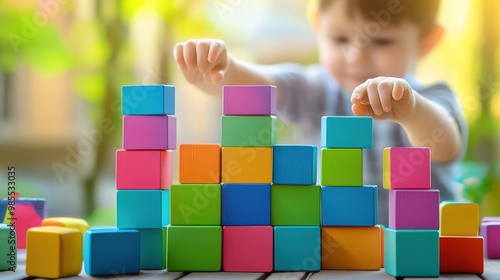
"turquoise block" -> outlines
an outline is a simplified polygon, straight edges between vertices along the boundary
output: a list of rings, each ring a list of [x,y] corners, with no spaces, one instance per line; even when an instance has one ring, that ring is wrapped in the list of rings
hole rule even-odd
[[[170,85],[124,85],[122,88],[122,115],[175,115],[175,87]]]
[[[166,226],[170,223],[169,190],[117,190],[117,228],[162,228]]]
[[[321,249],[320,226],[274,226],[274,271],[319,271],[321,268]]]
[[[276,130],[277,120],[275,116],[222,116],[222,132],[221,147],[271,147],[276,144]]]
[[[316,184],[317,178],[316,179],[317,171],[317,147],[309,145],[273,145],[273,184],[298,185],[312,185]]]
[[[373,117],[347,116],[323,116],[321,122],[321,144],[323,148],[361,148],[368,149],[372,148],[373,142]]]
[[[373,185],[366,185],[362,187],[322,187],[321,192],[321,210],[322,226],[374,226],[377,222],[378,195],[377,186]]]
[[[137,229],[140,233],[140,268],[148,270],[160,270],[166,268],[166,228],[161,228],[157,229]]]

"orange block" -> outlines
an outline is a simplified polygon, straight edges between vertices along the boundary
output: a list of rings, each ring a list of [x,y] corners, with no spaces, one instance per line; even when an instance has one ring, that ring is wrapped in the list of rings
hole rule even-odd
[[[222,147],[222,168],[221,170],[223,183],[266,183],[268,184],[272,182],[272,148],[239,147]]]
[[[183,184],[191,184],[202,183],[206,184],[211,183],[220,183],[221,147],[219,144],[181,144],[179,148],[179,182]]]
[[[375,225],[375,227],[379,228],[380,232],[380,237],[381,255],[381,262],[380,267],[383,268],[384,266],[384,226],[382,225]]]
[[[483,239],[483,237],[477,236],[439,236],[440,246],[440,273],[465,273],[482,274],[484,270]]]

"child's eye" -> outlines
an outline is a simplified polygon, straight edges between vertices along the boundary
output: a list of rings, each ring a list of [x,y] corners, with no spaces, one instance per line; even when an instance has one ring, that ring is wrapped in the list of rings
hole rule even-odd
[[[344,44],[348,43],[348,38],[344,36],[334,36],[332,37],[331,38],[332,42],[336,43],[337,44]]]
[[[376,46],[387,46],[392,45],[395,41],[393,39],[385,38],[377,38],[379,39],[374,39],[372,40],[372,44]]]

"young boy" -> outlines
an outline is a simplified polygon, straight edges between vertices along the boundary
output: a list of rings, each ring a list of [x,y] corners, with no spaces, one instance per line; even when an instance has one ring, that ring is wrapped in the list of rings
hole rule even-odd
[[[247,64],[230,55],[222,40],[191,40],[174,46],[174,56],[187,81],[208,93],[220,94],[224,84],[275,84],[278,89],[278,116],[296,124],[300,128],[303,143],[319,145],[321,116],[344,115],[373,116],[374,122],[373,148],[364,152],[364,184],[377,184],[379,188],[379,223],[387,225],[388,192],[382,189],[382,152],[385,147],[400,146],[430,146],[432,158],[432,187],[440,189],[441,199],[454,199],[454,170],[464,151],[467,138],[467,128],[458,103],[452,91],[444,84],[423,86],[416,82],[412,74],[417,60],[429,52],[438,42],[443,32],[435,20],[439,4],[437,0],[318,0],[317,8],[312,12],[312,23],[317,36],[319,52],[319,64],[307,66],[288,63],[269,66]]]

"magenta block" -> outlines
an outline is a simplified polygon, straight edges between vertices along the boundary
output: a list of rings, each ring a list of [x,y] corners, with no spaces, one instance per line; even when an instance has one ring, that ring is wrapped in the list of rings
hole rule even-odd
[[[273,226],[224,226],[222,239],[223,243],[223,261],[222,266],[224,271],[241,272],[271,272],[273,269]]]
[[[116,189],[121,190],[154,190],[169,189],[173,179],[173,158],[171,150],[117,150],[116,155]]]
[[[389,190],[389,227],[395,229],[426,229],[430,230],[435,229],[439,229],[439,205],[440,201],[439,194],[439,190],[435,189],[430,189],[428,190]]]
[[[127,150],[159,150],[176,149],[176,117],[171,115],[125,115],[123,118],[123,148]]]
[[[277,90],[275,86],[267,85],[246,85],[242,86],[238,85],[229,85],[223,87],[223,114],[226,115],[276,115]]]
[[[431,189],[431,166],[430,149],[426,147],[392,147],[390,150],[390,189]]]
[[[491,222],[482,222],[480,229],[480,234],[484,239],[484,257],[491,259],[500,259],[500,221],[493,221]]]

